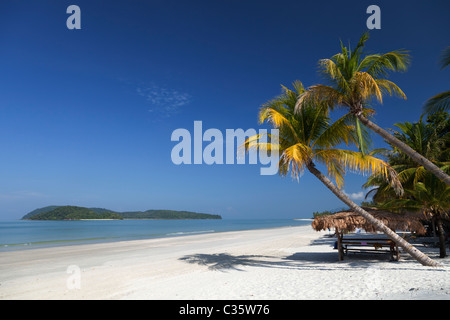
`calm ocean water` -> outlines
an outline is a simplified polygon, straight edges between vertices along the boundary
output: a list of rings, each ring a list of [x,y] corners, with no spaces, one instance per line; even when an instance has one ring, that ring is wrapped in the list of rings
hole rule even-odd
[[[195,234],[258,229],[280,227],[309,225],[311,221],[301,221],[289,219],[257,219],[252,220],[236,219],[224,219],[220,220],[115,220],[93,221],[27,221],[23,220],[7,221],[0,221],[0,251],[5,251],[78,244],[145,239],[190,235]]]

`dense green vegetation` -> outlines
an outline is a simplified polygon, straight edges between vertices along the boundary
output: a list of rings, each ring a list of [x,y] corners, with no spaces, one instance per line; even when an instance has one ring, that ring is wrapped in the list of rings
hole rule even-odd
[[[221,219],[221,215],[215,215],[202,213],[198,213],[185,211],[159,210],[148,210],[143,212],[139,211],[135,212],[128,212],[118,213],[125,219]]]
[[[160,210],[135,211],[133,212],[116,212],[111,210],[100,208],[89,208],[73,206],[49,206],[37,209],[36,209],[25,215],[22,219],[27,220],[70,220],[93,219],[221,219],[221,215],[213,215],[209,214],[184,211]]]
[[[323,211],[319,212],[320,211],[313,212],[313,218],[319,217],[322,216],[331,215],[336,213],[339,211],[332,211],[327,210]]]
[[[438,234],[440,245],[440,257],[446,257],[445,234],[450,231],[450,187],[433,175],[422,166],[418,165],[405,154],[393,145],[391,150],[386,150],[387,161],[397,172],[405,191],[402,196],[395,194],[389,184],[377,175],[372,175],[364,186],[371,189],[368,194],[373,196],[373,205],[393,212],[412,211],[420,212],[423,216],[423,220],[431,221],[432,225],[431,232]],[[450,116],[448,112],[440,111],[427,115],[426,122],[421,118],[415,123],[406,122],[394,124],[398,129],[393,133],[397,138],[430,160],[445,173],[450,173]]]
[[[93,219],[123,219],[123,217],[116,213],[111,211],[97,212],[87,208],[74,206],[60,206],[62,207],[57,207],[49,211],[42,211],[27,218],[33,220],[70,220]]]
[[[41,213],[46,213],[51,211],[57,208],[66,207],[74,207],[72,206],[61,206],[51,205],[53,206],[48,206],[41,208],[36,209],[28,213],[24,216],[21,218],[24,220],[32,219],[30,218]],[[115,211],[102,208],[87,208],[90,210],[96,213],[98,213],[115,212]],[[83,207],[79,207],[77,208],[81,208]]]

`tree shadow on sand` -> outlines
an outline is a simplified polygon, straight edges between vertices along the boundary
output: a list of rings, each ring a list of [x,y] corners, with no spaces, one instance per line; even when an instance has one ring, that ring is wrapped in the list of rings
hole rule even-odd
[[[219,253],[215,254],[198,254],[188,255],[178,259],[189,263],[202,265],[207,266],[209,270],[223,271],[227,269],[232,269],[242,271],[244,271],[238,267],[249,266],[258,266],[273,267],[274,262],[269,260],[274,257],[267,256],[255,255],[244,255],[234,256],[230,254],[226,253]]]
[[[179,260],[189,263],[207,266],[209,270],[220,271],[232,270],[245,271],[241,268],[249,266],[254,267],[279,268],[290,269],[299,269],[308,268],[318,263],[333,263],[337,262],[336,255],[332,253],[323,253],[310,252],[306,253],[298,253],[282,258],[274,256],[250,255],[241,255],[235,256],[227,253],[207,254],[195,254],[189,255],[179,258]]]
[[[324,270],[349,269],[366,268],[371,266],[375,266],[389,258],[389,254],[384,258],[379,255],[357,255],[357,254],[346,256],[345,261],[339,261],[337,251],[333,249],[336,239],[330,236],[327,236],[314,240],[310,244],[311,247],[317,246],[322,248],[325,246],[330,248],[329,252],[321,250],[316,251],[312,250],[307,252],[298,252],[285,257],[279,256],[255,255],[233,255],[228,253],[198,254],[187,255],[178,259],[189,263],[207,266],[209,270],[220,271],[232,270],[245,271],[243,267],[258,267],[306,270]]]

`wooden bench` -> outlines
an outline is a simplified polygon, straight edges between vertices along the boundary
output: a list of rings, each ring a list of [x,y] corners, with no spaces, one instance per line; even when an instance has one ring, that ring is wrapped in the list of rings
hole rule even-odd
[[[335,249],[339,250],[339,260],[343,260],[344,255],[347,255],[349,251],[359,252],[380,253],[390,253],[392,261],[398,261],[400,258],[399,248],[395,242],[389,239],[373,238],[349,238],[345,239],[338,236],[338,240],[335,245]]]

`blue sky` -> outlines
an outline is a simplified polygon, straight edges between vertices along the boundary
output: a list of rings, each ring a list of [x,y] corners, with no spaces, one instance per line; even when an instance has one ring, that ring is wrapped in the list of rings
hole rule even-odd
[[[1,69],[0,94],[0,219],[15,219],[38,207],[56,204],[66,204],[122,210],[173,209],[221,214],[225,218],[309,218],[313,211],[340,208],[344,205],[308,172],[297,183],[289,177],[259,176],[260,165],[173,165],[170,156],[174,143],[169,139],[176,128],[193,129],[194,121],[202,120],[204,129],[258,129],[257,112],[260,105],[280,93],[280,87],[299,79],[306,86],[318,83],[317,61],[339,51],[339,40],[355,44],[366,29],[366,7],[374,3],[381,7],[381,30],[373,30],[366,49],[373,53],[402,49],[411,50],[412,63],[408,72],[390,76],[408,96],[407,101],[387,97],[383,106],[377,106],[376,122],[383,127],[392,127],[395,122],[418,120],[424,100],[449,88],[449,73],[438,66],[440,52],[450,44],[449,1],[246,1],[124,1],[30,1],[3,0],[0,4]],[[345,191],[359,201],[365,177],[349,174],[346,178]],[[81,10],[81,30],[70,30],[66,28],[67,6],[77,4]],[[378,136],[373,136],[376,147],[385,146]]]

